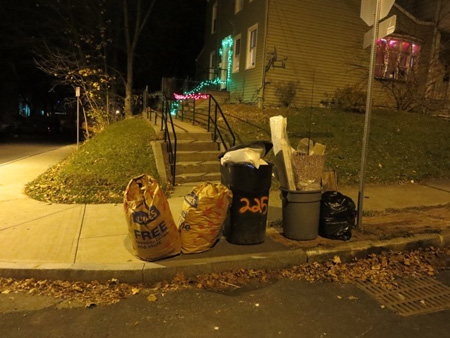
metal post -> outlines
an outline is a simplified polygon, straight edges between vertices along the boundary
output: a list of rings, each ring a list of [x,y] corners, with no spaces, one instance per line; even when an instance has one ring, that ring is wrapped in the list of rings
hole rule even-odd
[[[79,143],[80,125],[79,108],[79,97],[77,97],[77,150],[79,147]],[[87,120],[85,123],[87,124]]]
[[[217,108],[218,110],[217,106],[217,102],[215,105],[215,110],[214,127],[214,137],[213,141],[216,141],[217,137]]]
[[[210,118],[211,114],[211,95],[209,95],[208,110],[208,114],[207,129],[208,133],[210,130],[210,122],[211,116]]]
[[[194,98],[193,103],[193,118],[192,125],[195,125],[195,121],[196,105],[196,101]]]
[[[80,126],[79,109],[79,103],[80,93],[81,95],[80,87],[76,87],[75,89],[75,93],[77,100],[77,136],[77,150],[79,147],[79,138]],[[85,121],[86,125],[86,129],[87,127],[87,121]]]
[[[168,104],[167,100],[164,100],[162,106],[161,124],[161,129],[159,130],[163,131],[163,123],[165,111],[166,105]]]
[[[360,183],[358,197],[358,210],[357,227],[361,230],[363,229],[362,220],[364,193],[365,175],[365,171],[368,154],[368,149],[370,126],[370,120],[372,108],[372,91],[373,87],[375,66],[377,41],[378,37],[381,0],[376,1],[375,17],[373,31],[373,37],[371,49],[371,53],[369,71],[368,87],[367,91],[366,108],[362,151],[360,175]]]
[[[143,93],[143,107],[142,111],[146,111],[147,107],[147,97],[148,89],[148,85],[147,85]]]
[[[181,103],[181,121],[184,121],[184,100],[182,100]]]

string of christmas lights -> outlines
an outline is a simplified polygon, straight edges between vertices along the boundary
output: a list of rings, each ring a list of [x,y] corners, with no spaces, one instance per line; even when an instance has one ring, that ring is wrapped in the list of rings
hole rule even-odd
[[[180,94],[174,93],[174,96],[176,100],[181,100],[192,99],[196,100],[203,99],[208,99],[210,95],[206,94],[197,93],[195,94]]]
[[[202,82],[193,89],[182,94],[174,94],[175,100],[171,105],[170,111],[171,115],[177,115],[177,113],[181,100],[192,99],[196,100],[199,99],[207,99],[209,95],[205,94],[200,94],[204,87],[212,85],[220,85],[229,84],[231,81],[231,74],[233,58],[233,39],[231,34],[223,39],[221,44],[222,48],[219,49],[219,53],[222,58],[224,50],[228,48],[228,53],[227,57],[228,61],[227,78],[225,82],[219,77],[210,80],[206,80]]]

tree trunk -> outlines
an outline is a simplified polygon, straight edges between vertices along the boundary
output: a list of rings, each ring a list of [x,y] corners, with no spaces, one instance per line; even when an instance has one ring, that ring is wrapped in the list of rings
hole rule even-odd
[[[126,87],[125,100],[125,104],[124,111],[126,118],[128,118],[132,117],[132,99],[133,77],[133,52],[129,52],[131,53],[128,53],[127,64],[127,76]]]

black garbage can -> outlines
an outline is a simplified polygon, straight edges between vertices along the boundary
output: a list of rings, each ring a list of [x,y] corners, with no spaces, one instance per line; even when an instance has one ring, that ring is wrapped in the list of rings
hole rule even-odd
[[[288,238],[296,240],[310,240],[314,239],[318,236],[319,228],[321,194],[321,190],[309,191],[298,191],[288,190],[280,187],[282,204],[283,224],[283,235]]]
[[[265,238],[269,193],[271,184],[272,170],[273,164],[262,165],[257,169],[251,165],[230,163],[221,166],[221,182],[233,191],[233,198],[231,207],[229,211],[229,216],[225,225],[225,236],[229,242],[236,244],[242,244],[247,245],[264,243]]]

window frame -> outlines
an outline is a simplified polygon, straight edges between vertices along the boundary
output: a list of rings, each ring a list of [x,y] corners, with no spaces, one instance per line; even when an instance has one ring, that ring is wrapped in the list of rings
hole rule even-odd
[[[246,59],[246,69],[252,69],[256,67],[257,48],[258,44],[257,45],[258,35],[258,23],[248,28],[247,33],[247,38]],[[252,32],[256,30],[255,36],[254,47],[251,47],[252,43]],[[252,65],[252,61],[254,61],[253,63]]]
[[[209,61],[208,81],[209,80],[213,80],[215,77],[215,70],[217,67],[217,55],[216,50],[214,50],[210,52]]]
[[[233,56],[232,73],[239,72],[240,68],[240,60],[242,52],[242,39],[241,34],[239,34],[235,36],[233,40]],[[239,41],[239,53],[236,53],[237,48],[238,46],[237,41]]]
[[[212,7],[212,11],[211,28],[211,34],[213,34],[217,31],[217,27],[218,7],[218,0],[216,0]]]
[[[234,14],[236,14],[243,10],[244,4],[244,0],[235,0],[235,7]]]

